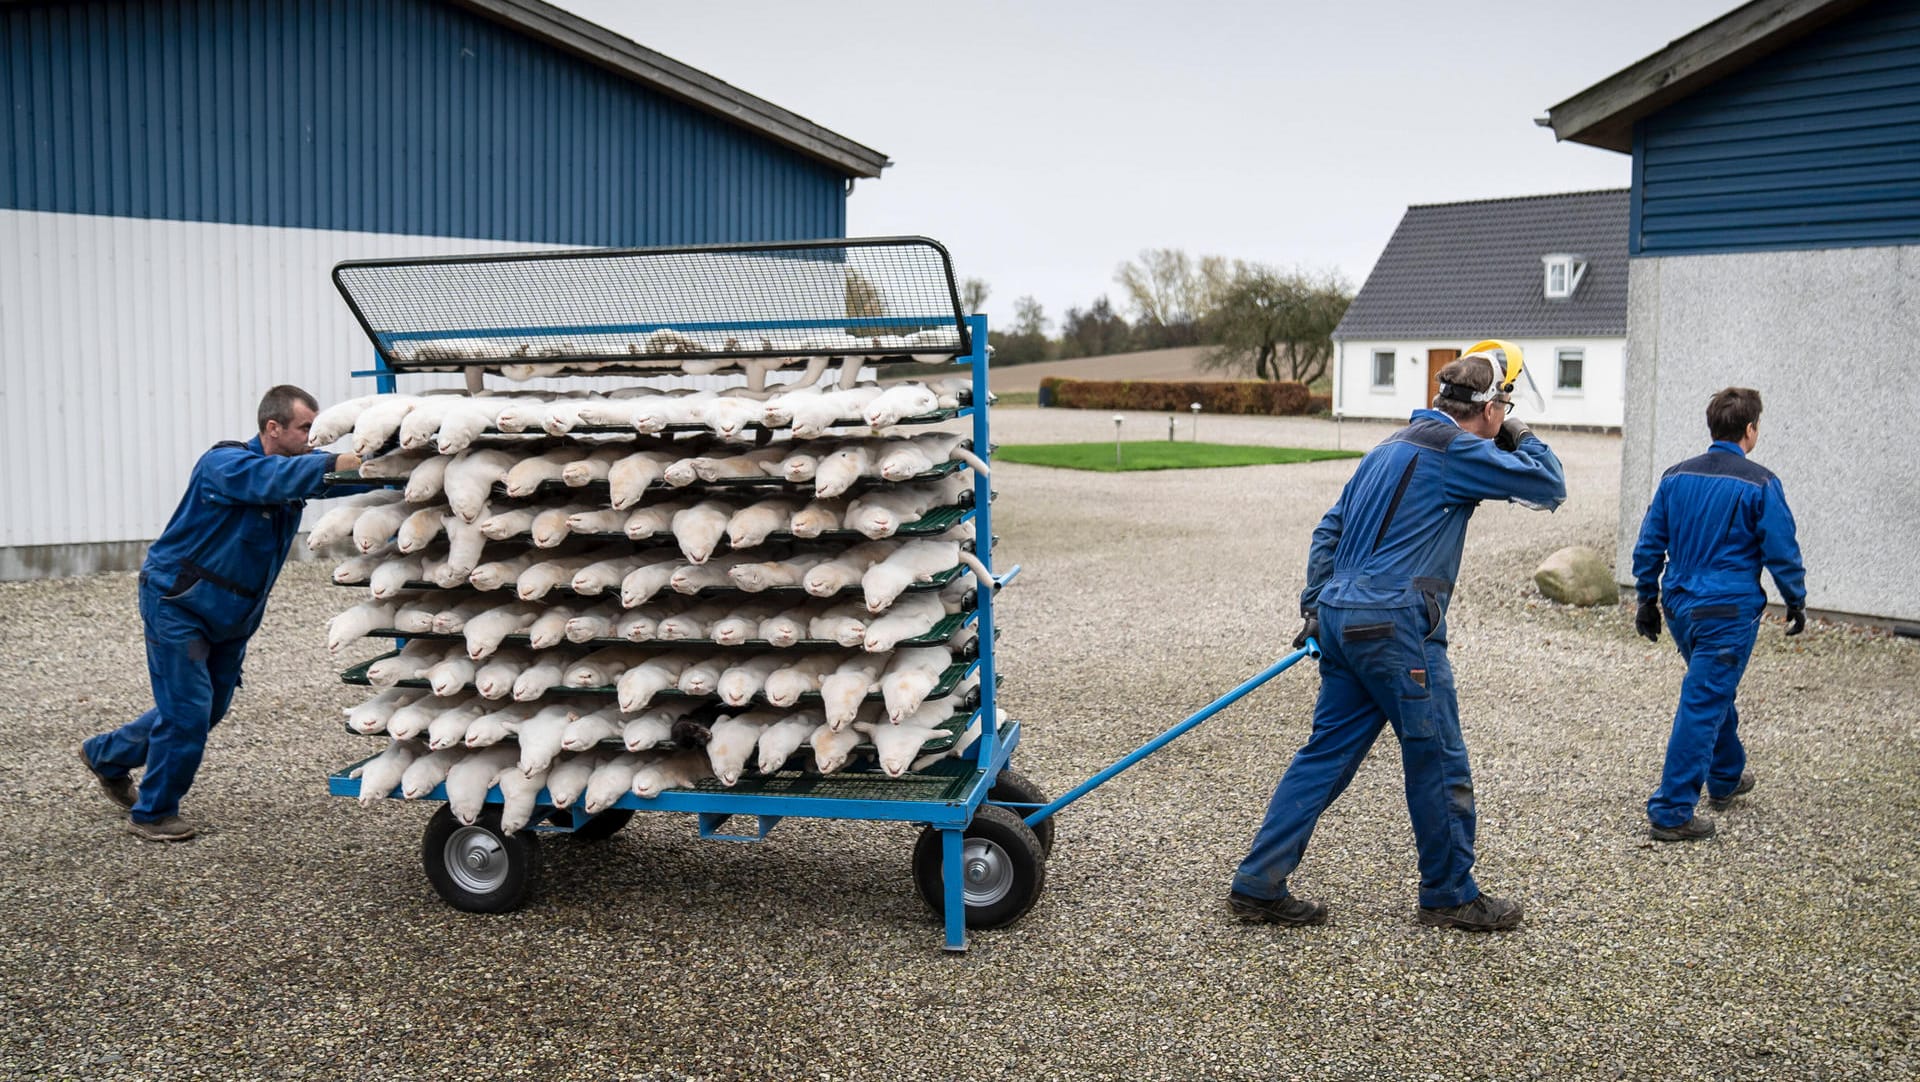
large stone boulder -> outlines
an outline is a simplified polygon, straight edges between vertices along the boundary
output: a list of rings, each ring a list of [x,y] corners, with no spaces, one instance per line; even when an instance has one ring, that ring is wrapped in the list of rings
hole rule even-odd
[[[1606,562],[1597,551],[1585,546],[1570,546],[1554,553],[1541,564],[1534,574],[1535,584],[1545,596],[1555,601],[1579,606],[1610,605],[1617,602],[1618,589]]]

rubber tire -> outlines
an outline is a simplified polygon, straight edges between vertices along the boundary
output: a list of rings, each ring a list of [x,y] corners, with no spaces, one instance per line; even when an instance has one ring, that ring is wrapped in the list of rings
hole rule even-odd
[[[428,881],[447,903],[464,912],[499,914],[518,908],[530,894],[539,871],[538,836],[527,830],[504,836],[500,830],[500,806],[488,804],[473,828],[461,823],[448,806],[443,804],[429,821],[422,841],[422,861]],[[480,830],[491,836],[504,865],[498,883],[482,890],[461,883],[448,864],[448,845],[465,831]]]
[[[1003,769],[989,789],[986,799],[1016,803],[1044,805],[1051,802],[1051,797],[1028,777],[1011,769]],[[1050,817],[1031,829],[1038,839],[1046,855],[1050,858],[1054,844],[1055,817]],[[1023,820],[1033,809],[1009,809]]]
[[[993,929],[1012,923],[1031,909],[1045,885],[1046,853],[1034,832],[1010,809],[983,803],[964,832],[965,844],[982,843],[993,848],[1012,879],[1005,895],[984,904],[968,904],[965,915],[965,926],[974,929]],[[945,919],[942,831],[926,826],[916,842],[913,857],[914,882],[921,897],[937,917]]]
[[[583,842],[598,842],[610,838],[628,824],[635,814],[634,809],[614,808],[603,812],[569,833],[569,836]]]

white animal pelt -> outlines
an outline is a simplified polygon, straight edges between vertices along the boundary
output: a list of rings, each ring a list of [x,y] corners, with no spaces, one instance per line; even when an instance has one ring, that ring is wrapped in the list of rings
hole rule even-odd
[[[540,454],[520,459],[505,474],[502,480],[508,497],[523,498],[533,495],[543,483],[560,481],[567,466],[585,457],[588,452],[578,446],[565,445]]]
[[[544,775],[562,749],[564,737],[568,726],[577,718],[578,708],[569,703],[554,703],[544,707],[521,724],[517,736],[520,757],[518,763],[519,772],[524,776]]]
[[[758,501],[734,512],[726,524],[726,538],[731,549],[740,550],[759,546],[772,534],[785,530],[802,505],[796,500],[775,497]]]
[[[841,499],[822,500],[817,498],[810,501],[794,514],[788,528],[796,538],[811,539],[842,528],[848,501]]]
[[[353,438],[352,451],[364,459],[371,457],[395,435],[408,412],[420,401],[412,396],[392,394],[383,396],[360,411],[352,425]]]
[[[579,488],[594,482],[609,480],[612,465],[629,455],[629,449],[623,446],[598,447],[569,464],[562,470],[561,481],[568,488]]]
[[[625,726],[617,706],[609,706],[575,718],[566,726],[561,738],[560,747],[569,751],[585,751],[605,741],[617,738],[622,734]]]
[[[625,747],[632,751],[645,751],[672,741],[674,724],[701,706],[700,702],[692,700],[679,700],[650,708],[627,721],[622,729],[622,737]]]
[[[803,693],[818,691],[822,680],[836,669],[841,659],[838,654],[822,652],[806,655],[789,663],[768,676],[763,691],[766,700],[776,706],[791,707]]]
[[[715,689],[724,703],[734,707],[743,706],[762,690],[768,677],[786,663],[778,653],[769,653],[743,659],[732,663],[721,672]]]
[[[969,440],[959,435],[946,433],[930,433],[903,440],[888,441],[877,454],[876,473],[887,480],[899,481],[914,477],[950,460],[962,461],[982,476],[989,476],[989,470],[985,462],[968,448]]]
[[[472,825],[477,822],[488,792],[502,772],[517,767],[517,748],[511,745],[500,745],[468,753],[450,768],[446,780],[448,806],[463,824]]]
[[[610,466],[608,474],[610,505],[613,509],[626,510],[640,503],[648,488],[661,480],[665,469],[681,457],[674,452],[661,450],[647,450],[630,453]]]
[[[808,736],[807,743],[814,749],[816,770],[823,775],[833,773],[844,767],[864,736],[851,726],[836,730],[825,724],[821,724]]]
[[[496,700],[505,698],[511,695],[514,684],[522,672],[533,664],[534,655],[531,650],[515,647],[500,650],[477,669],[474,677],[475,689],[479,696],[486,700]]]
[[[523,723],[535,713],[534,708],[526,704],[512,704],[476,718],[467,728],[462,738],[462,743],[469,748],[490,747],[518,734]]]
[[[397,654],[374,661],[367,670],[368,681],[375,687],[390,687],[402,680],[420,679],[430,667],[442,660],[445,651],[440,644],[416,640],[409,643]]]
[[[639,753],[622,752],[603,762],[593,770],[586,787],[582,807],[589,814],[596,814],[610,807],[629,792],[635,774],[650,758]]]
[[[868,623],[862,645],[867,652],[889,651],[901,641],[924,635],[948,615],[946,605],[937,594],[928,590],[904,594]]]
[[[858,731],[868,734],[875,748],[877,758],[883,771],[891,777],[899,777],[907,770],[926,742],[934,738],[948,735],[945,730],[934,726],[902,723],[894,724],[860,722],[855,724]]]
[[[384,690],[371,699],[343,711],[348,729],[364,734],[372,734],[385,730],[393,714],[400,709],[425,697],[425,693],[418,690],[394,688]]]
[[[526,827],[536,809],[538,796],[546,781],[546,771],[528,774],[520,770],[510,769],[501,771],[496,780],[502,792],[501,831],[507,834],[515,833]]]
[[[804,606],[797,606],[777,613],[763,620],[758,629],[758,638],[778,648],[791,647],[806,636],[810,615],[808,608]]]
[[[726,536],[729,522],[735,510],[731,505],[707,499],[678,512],[672,518],[671,529],[682,553],[691,564],[705,564],[720,540]]]
[[[777,772],[799,748],[806,743],[812,732],[823,724],[821,712],[805,710],[788,714],[759,734],[757,770],[764,775]]]
[[[435,455],[414,468],[409,474],[403,495],[407,503],[422,504],[437,498],[443,492],[446,467],[451,460],[444,456]]]
[[[397,739],[410,739],[418,737],[427,732],[431,721],[445,711],[458,709],[480,701],[478,696],[441,697],[414,692],[419,697],[395,709],[385,723],[389,735]]]
[[[971,485],[963,475],[955,474],[931,482],[870,490],[853,499],[848,505],[842,525],[871,539],[891,537],[904,525],[917,521],[934,508],[954,505],[963,499]]]
[[[523,602],[513,602],[505,604],[498,604],[466,620],[462,630],[469,657],[476,661],[485,660],[494,654],[508,635],[526,630],[538,618],[540,611],[538,607]]]
[[[778,601],[754,601],[733,603],[725,615],[714,621],[706,630],[707,637],[717,645],[736,646],[753,639],[757,636],[760,623],[780,610],[782,606]],[[737,567],[729,571],[730,577],[742,569]]]
[[[858,646],[864,642],[867,613],[857,601],[828,606],[809,620],[808,631],[809,637],[815,640],[830,641],[842,646]]]
[[[433,751],[417,757],[403,772],[400,784],[403,798],[418,799],[426,797],[445,780],[451,767],[468,753],[465,749],[456,747]]]
[[[762,734],[782,717],[781,711],[755,710],[735,715],[721,715],[711,727],[706,750],[712,775],[724,786],[731,788],[737,783]]]
[[[573,755],[558,757],[550,767],[547,777],[547,788],[550,799],[555,807],[563,809],[571,807],[584,791],[595,769],[612,756],[597,750]]]
[[[890,541],[863,542],[850,547],[837,556],[819,564],[807,572],[803,584],[807,592],[817,597],[828,597],[859,582],[862,576],[871,566],[891,556],[898,547],[898,543]]]
[[[362,806],[370,806],[376,801],[392,794],[404,773],[425,750],[414,741],[394,740],[379,755],[355,768],[348,777],[360,779],[358,799]]]
[[[493,485],[504,477],[517,461],[511,453],[503,450],[490,449],[461,452],[447,465],[444,478],[444,494],[453,512],[467,522],[476,522],[486,510],[487,500]]]
[[[530,551],[504,560],[490,561],[477,566],[469,576],[469,584],[482,591],[492,591],[508,586],[517,586],[518,577],[543,558],[543,554]]]
[[[397,607],[393,601],[372,600],[363,602],[336,615],[329,621],[327,644],[330,653],[335,653],[348,643],[365,637],[371,630],[392,627]]]
[[[923,647],[896,651],[879,681],[889,720],[897,724],[920,706],[953,662],[951,651],[944,647]]]
[[[637,713],[645,709],[660,692],[675,686],[685,668],[702,660],[700,655],[684,651],[656,655],[622,673],[616,684],[620,708],[627,713]]]
[[[868,426],[877,429],[894,425],[903,420],[935,413],[940,409],[939,395],[923,384],[907,382],[892,386],[873,398],[864,408],[862,416]]]
[[[830,557],[822,552],[794,553],[785,559],[735,565],[728,570],[728,577],[735,587],[746,592],[758,592],[777,587],[793,587],[802,585],[807,573]]]
[[[379,401],[386,396],[375,394],[345,400],[322,409],[314,418],[310,428],[309,443],[311,448],[317,449],[332,443],[352,431],[359,416],[365,409]]]
[[[822,680],[820,688],[825,723],[833,729],[841,729],[854,720],[863,704],[871,693],[879,689],[879,681],[890,660],[890,656],[879,654],[863,654],[843,660],[836,669]]]
[[[640,799],[652,799],[668,788],[691,788],[699,779],[712,776],[711,764],[706,755],[696,751],[687,751],[660,758],[643,766],[631,776],[630,791]]]
[[[983,585],[993,582],[991,571],[973,553],[962,549],[958,542],[941,540],[916,540],[901,544],[896,551],[864,572],[860,580],[869,612],[885,611],[911,584],[931,581],[935,576],[960,564],[966,565]]]

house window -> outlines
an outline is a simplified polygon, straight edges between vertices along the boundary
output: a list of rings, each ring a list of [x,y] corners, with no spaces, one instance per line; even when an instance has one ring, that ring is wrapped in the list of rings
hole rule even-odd
[[[1396,354],[1390,350],[1377,350],[1372,353],[1373,366],[1372,381],[1373,387],[1379,389],[1392,388],[1395,384],[1395,364]]]
[[[1579,393],[1583,388],[1584,349],[1561,349],[1556,352],[1557,366],[1556,390],[1560,392]]]
[[[1583,278],[1587,263],[1580,256],[1560,253],[1543,256],[1545,271],[1544,294],[1547,299],[1566,299],[1572,296]]]

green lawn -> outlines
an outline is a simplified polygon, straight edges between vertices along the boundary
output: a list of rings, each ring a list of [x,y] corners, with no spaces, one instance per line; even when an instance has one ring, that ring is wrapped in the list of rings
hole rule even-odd
[[[1169,441],[1139,441],[1120,444],[1120,464],[1116,464],[1115,444],[1111,442],[1062,444],[1021,444],[997,446],[994,460],[1065,468],[1102,471],[1207,468],[1304,462],[1361,457],[1361,452]]]

